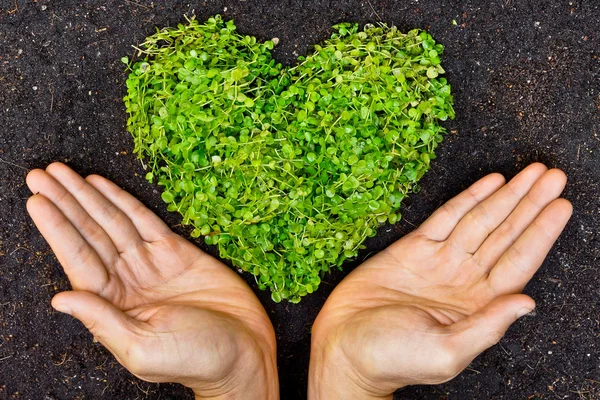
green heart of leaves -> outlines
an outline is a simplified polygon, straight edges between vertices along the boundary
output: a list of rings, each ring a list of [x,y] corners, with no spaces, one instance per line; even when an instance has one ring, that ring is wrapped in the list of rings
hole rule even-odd
[[[356,255],[366,238],[374,235],[379,225],[398,221],[400,204],[407,194],[415,191],[446,131],[438,123],[454,116],[451,92],[440,63],[443,46],[436,43],[426,31],[413,30],[405,34],[385,25],[367,26],[360,32],[357,24],[341,24],[334,27],[336,33],[291,69],[275,62],[270,54],[276,40],[259,43],[255,37],[239,35],[233,22],[224,22],[219,15],[202,24],[193,19],[175,28],[164,29],[151,36],[138,49],[143,59],[129,64],[128,93],[124,100],[129,117],[128,129],[134,137],[135,151],[149,169],[147,179],[165,188],[161,196],[171,210],[183,215],[183,223],[193,225],[192,237],[204,236],[206,243],[218,246],[222,258],[231,260],[234,265],[253,274],[260,289],[270,288],[273,300],[296,302],[319,287],[323,274]]]

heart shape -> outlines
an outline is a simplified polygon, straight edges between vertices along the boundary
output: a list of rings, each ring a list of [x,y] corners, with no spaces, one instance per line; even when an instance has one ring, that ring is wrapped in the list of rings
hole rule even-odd
[[[357,24],[336,25],[334,35],[293,68],[284,68],[270,56],[276,40],[259,43],[255,37],[238,35],[234,23],[217,16],[200,25],[194,18],[176,28],[163,29],[145,40],[137,54],[146,58],[129,64],[128,93],[124,100],[129,117],[128,124],[139,158],[148,160],[148,180],[164,187],[162,197],[169,209],[182,214],[184,224],[194,225],[193,237],[205,236],[206,243],[218,246],[221,256],[254,275],[260,290],[271,288],[273,301],[299,302],[301,297],[316,290],[324,273],[355,256],[367,237],[375,235],[378,225],[399,220],[398,210],[405,195],[418,190],[418,181],[427,170],[445,131],[438,121],[454,117],[450,87],[444,78],[439,56],[444,49],[427,32],[416,30],[403,34],[394,27],[368,25],[360,33]]]

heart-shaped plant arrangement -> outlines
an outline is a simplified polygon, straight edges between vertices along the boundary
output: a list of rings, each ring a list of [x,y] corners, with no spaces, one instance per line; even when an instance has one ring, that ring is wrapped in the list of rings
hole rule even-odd
[[[443,48],[425,31],[413,30],[405,34],[385,25],[367,26],[361,32],[356,24],[338,24],[333,35],[293,68],[283,67],[272,59],[273,41],[259,43],[255,37],[237,34],[234,23],[215,16],[202,25],[193,18],[187,24],[158,31],[141,44],[138,55],[145,58],[129,64],[128,93],[124,100],[129,117],[128,129],[134,137],[135,151],[148,165],[147,179],[163,187],[162,199],[168,204],[168,210],[181,213],[184,224],[194,225],[192,237],[204,236],[207,244],[219,246],[220,256],[254,275],[260,289],[270,288],[273,300],[297,302],[317,289],[324,273],[355,256],[366,238],[374,235],[379,225],[398,221],[400,204],[406,195],[418,189],[417,183],[426,172],[445,131],[438,123],[454,116],[450,89],[439,61]]]

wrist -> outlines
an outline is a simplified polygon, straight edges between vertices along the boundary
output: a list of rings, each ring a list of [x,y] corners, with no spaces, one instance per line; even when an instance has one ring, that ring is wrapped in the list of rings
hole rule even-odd
[[[279,400],[279,388],[275,354],[274,349],[270,349],[266,344],[264,349],[257,349],[249,351],[244,356],[240,357],[240,361],[234,370],[224,379],[217,383],[211,385],[201,384],[190,386],[194,392],[196,400],[236,400],[240,399],[257,400]]]
[[[363,378],[343,355],[337,354],[337,350],[330,348],[320,348],[313,346],[310,359],[308,393],[308,400],[346,399],[351,400],[391,400],[393,396],[393,391],[389,392],[374,383]]]

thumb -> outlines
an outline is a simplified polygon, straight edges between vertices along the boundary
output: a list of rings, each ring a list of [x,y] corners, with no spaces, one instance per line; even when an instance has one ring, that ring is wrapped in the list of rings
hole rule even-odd
[[[535,309],[535,303],[533,299],[526,295],[520,294],[503,296],[494,300],[482,309],[465,319],[452,326],[452,328],[455,332],[458,346],[464,351],[465,357],[469,357],[468,363],[480,354],[480,353],[498,343],[512,324],[521,317],[529,313]]]
[[[100,343],[101,343],[119,359],[119,355],[127,354],[127,348],[131,344],[136,322],[130,318],[112,304],[104,299],[92,293],[81,291],[69,291],[57,294],[52,300],[52,307],[58,311],[68,314],[81,321]]]

